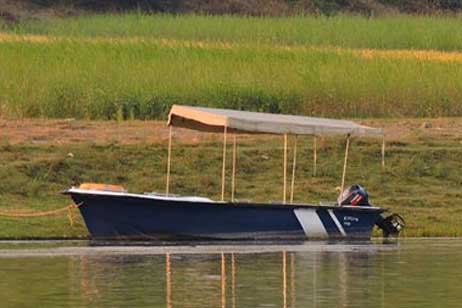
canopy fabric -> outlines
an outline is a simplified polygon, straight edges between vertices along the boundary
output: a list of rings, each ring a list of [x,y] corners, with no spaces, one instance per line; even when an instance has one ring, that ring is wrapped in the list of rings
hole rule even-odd
[[[326,135],[338,134],[358,136],[383,136],[383,129],[360,125],[351,121],[290,115],[265,113],[212,108],[177,105],[173,105],[169,114],[168,125],[208,132],[223,132],[226,126],[227,132],[240,133],[284,134],[305,135]]]

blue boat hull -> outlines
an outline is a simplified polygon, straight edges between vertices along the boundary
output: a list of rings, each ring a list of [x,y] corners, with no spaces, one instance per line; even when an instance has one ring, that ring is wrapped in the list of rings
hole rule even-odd
[[[300,205],[233,203],[199,202],[159,199],[122,195],[110,195],[86,193],[78,193],[67,191],[76,204],[80,204],[79,208],[88,229],[93,239],[144,239],[167,240],[191,239],[244,240],[260,240],[313,239],[329,239],[333,238],[356,239],[370,239],[373,226],[384,209],[361,207],[331,207],[308,205]]]

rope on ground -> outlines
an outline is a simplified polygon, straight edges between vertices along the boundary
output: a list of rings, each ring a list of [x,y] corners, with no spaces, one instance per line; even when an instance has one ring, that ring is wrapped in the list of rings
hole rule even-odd
[[[0,211],[0,216],[6,217],[17,218],[43,217],[48,216],[54,216],[67,212],[67,216],[72,227],[74,224],[74,217],[72,212],[72,208],[73,209],[79,208],[82,204],[82,203],[77,204],[73,203],[72,204],[65,206],[65,207],[53,210],[38,212],[28,212],[6,211]]]

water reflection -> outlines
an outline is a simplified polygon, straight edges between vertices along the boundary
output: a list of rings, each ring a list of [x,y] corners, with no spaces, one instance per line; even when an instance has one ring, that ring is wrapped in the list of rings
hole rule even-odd
[[[237,247],[224,249],[220,253],[220,247],[202,249],[173,249],[143,250],[143,254],[137,254],[137,248],[133,248],[134,254],[112,254],[107,251],[90,248],[75,249],[75,253],[67,255],[67,249],[61,257],[57,252],[52,258],[41,253],[36,256],[17,253],[17,256],[0,251],[0,272],[2,276],[0,284],[1,307],[24,307],[28,306],[51,307],[224,307],[433,307],[437,306],[459,307],[462,292],[459,258],[462,245],[443,244],[436,242],[429,242],[417,245],[396,245],[392,246],[372,245],[355,246],[319,245],[316,249],[285,246],[264,247],[265,252],[258,253]]]
[[[171,276],[171,266],[170,253],[166,253],[166,304],[167,308],[171,308],[172,307],[171,300]]]
[[[355,305],[348,298],[356,297],[358,282],[376,274],[363,271],[361,267],[371,268],[371,256],[369,252],[352,253],[340,252],[312,252],[308,254],[283,251],[271,253],[255,254],[224,253],[216,254],[175,254],[167,253],[162,256],[79,257],[82,303],[95,304],[109,298],[116,301],[114,290],[125,288],[134,291],[140,302],[133,302],[142,305],[143,298],[148,301],[151,295],[157,294],[157,303],[161,304],[160,299],[165,297],[165,307],[224,307],[248,306],[296,307],[298,298],[303,307],[335,303],[340,307],[351,307]],[[366,292],[374,292],[372,285],[367,287]],[[297,284],[303,292],[297,297]],[[373,303],[378,304],[377,298]]]
[[[80,263],[80,288],[83,302],[88,305],[99,300],[100,294],[98,288],[95,284],[93,279],[91,279],[92,275],[88,268],[88,257],[84,256],[79,257]],[[74,273],[76,273],[76,268],[73,266],[71,266],[71,271],[70,276],[75,277]],[[70,264],[74,263],[72,259]]]

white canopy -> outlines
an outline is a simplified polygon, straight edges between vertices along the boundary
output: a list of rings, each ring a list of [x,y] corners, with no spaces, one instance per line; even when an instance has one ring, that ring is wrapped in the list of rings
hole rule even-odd
[[[342,120],[310,117],[245,111],[200,107],[173,105],[169,114],[168,125],[210,132],[223,132],[225,126],[229,132],[246,133],[290,134],[301,135],[314,135],[337,134],[363,136],[383,136],[383,129],[360,125],[351,121]]]

